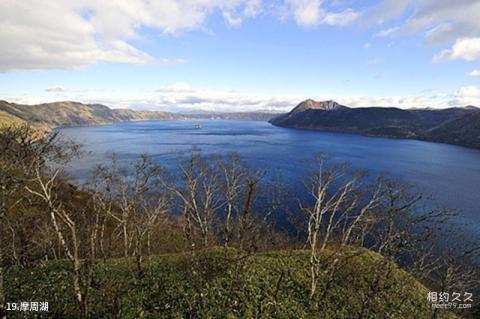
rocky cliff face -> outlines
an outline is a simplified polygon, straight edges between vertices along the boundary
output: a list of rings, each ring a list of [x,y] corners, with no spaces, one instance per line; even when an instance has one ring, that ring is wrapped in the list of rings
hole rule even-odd
[[[296,107],[294,107],[288,114],[283,114],[272,119],[271,122],[275,124],[278,123],[289,123],[291,119],[295,119],[299,114],[306,114],[305,112],[314,110],[325,111],[334,111],[338,110],[349,109],[347,107],[340,104],[336,102],[331,100],[325,101],[315,101],[311,99],[308,99],[298,104]]]
[[[309,99],[302,102],[298,105],[292,110],[292,113],[299,112],[311,109],[326,110],[326,111],[339,109],[346,108],[346,106],[341,105],[338,103],[332,100],[324,101],[315,101],[311,99]]]
[[[302,112],[308,110],[319,110],[330,111],[342,109],[348,108],[332,100],[324,101],[315,101],[311,99],[309,99],[302,102],[295,107],[289,114],[291,115]]]

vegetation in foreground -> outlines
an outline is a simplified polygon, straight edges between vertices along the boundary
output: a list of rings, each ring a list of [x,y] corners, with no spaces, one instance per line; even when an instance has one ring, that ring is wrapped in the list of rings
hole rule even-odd
[[[431,310],[425,299],[428,290],[411,276],[393,264],[386,265],[381,256],[363,249],[352,249],[347,259],[339,265],[334,278],[320,277],[318,283],[319,287],[330,286],[326,293],[309,296],[309,251],[277,251],[241,257],[236,251],[221,248],[195,254],[155,256],[146,261],[151,264],[141,279],[132,275],[133,260],[110,260],[105,264],[100,263],[96,268],[91,291],[90,304],[90,316],[96,318],[356,318],[431,318]],[[51,316],[65,318],[77,318],[77,310],[70,305],[75,303],[71,288],[64,283],[69,282],[70,264],[64,261],[52,261],[28,270],[17,267],[7,271],[6,294],[13,300],[50,300]],[[325,261],[334,253],[326,249],[320,257]],[[383,273],[377,278],[378,270],[389,266],[391,274]],[[451,314],[445,313],[438,318],[454,318]],[[378,280],[378,288],[370,285]]]
[[[297,198],[298,209],[286,204],[293,196],[274,177],[246,166],[236,154],[206,159],[194,150],[189,158],[181,159],[175,172],[167,171],[146,156],[123,168],[114,157],[109,165],[99,166],[82,189],[70,185],[64,171],[66,163],[79,152],[76,145],[59,141],[56,135],[38,135],[26,125],[0,129],[0,315],[6,315],[6,302],[38,301],[32,298],[43,298],[51,304],[47,316],[78,318],[156,318],[161,316],[184,318],[236,317],[401,318],[440,318],[452,316],[447,310],[432,309],[426,298],[429,290],[440,292],[475,292],[480,277],[472,259],[480,247],[470,246],[459,252],[436,246],[435,238],[448,224],[449,212],[424,208],[421,195],[399,182],[380,177],[374,182],[368,182],[363,172],[351,172],[345,164],[334,164],[324,155],[312,162],[311,172],[304,179],[305,193]],[[458,310],[458,315],[474,317],[476,309]],[[288,224],[288,232],[284,232],[275,221],[282,217]],[[32,316],[21,312],[8,312],[12,316]]]

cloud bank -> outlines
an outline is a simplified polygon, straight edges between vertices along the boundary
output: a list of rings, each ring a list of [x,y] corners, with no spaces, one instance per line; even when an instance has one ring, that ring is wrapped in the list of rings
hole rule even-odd
[[[289,0],[275,1],[264,10],[266,4],[260,0],[148,0],[126,1],[90,0],[1,0],[0,8],[0,72],[21,70],[56,69],[74,68],[97,63],[159,64],[176,64],[186,62],[178,57],[154,57],[136,47],[133,43],[142,39],[141,34],[142,29],[149,29],[159,34],[174,34],[203,28],[208,17],[215,14],[220,14],[228,25],[235,27],[241,25],[245,19],[253,18],[263,12],[286,8],[286,16],[292,17],[297,24],[305,26],[323,24],[341,26],[350,24],[358,17],[358,13],[350,9],[338,12],[330,12],[324,9],[323,0]]]
[[[480,9],[480,1],[472,0],[384,0],[369,11],[368,18],[370,24],[382,26],[392,21],[403,20],[400,25],[379,31],[376,36],[383,37],[405,34],[423,33],[428,44],[435,46],[451,46],[438,53],[433,59],[435,63],[461,59],[469,61],[480,60],[480,39],[478,35],[480,31],[480,20],[478,16]]]
[[[432,108],[463,107],[469,105],[480,106],[480,87],[474,86],[465,86],[453,92],[437,92],[425,91],[417,95],[403,96],[340,96],[332,94],[319,94],[314,96],[241,92],[233,90],[217,90],[201,87],[196,87],[184,82],[179,82],[169,85],[163,86],[152,92],[137,93],[90,90],[71,90],[58,86],[47,88],[45,96],[2,97],[6,100],[19,103],[33,104],[66,100],[72,100],[87,103],[100,103],[115,108],[128,108],[137,109],[171,111],[175,112],[190,111],[240,112],[245,111],[276,111],[287,112],[303,100],[310,98],[318,100],[328,100],[332,99],[342,104],[353,107],[368,107],[372,106],[408,108],[415,108],[428,107]]]
[[[0,8],[0,71],[74,68],[97,63],[115,63],[144,64],[157,63],[166,65],[184,63],[182,57],[155,57],[139,49],[134,43],[142,40],[142,30],[149,29],[158,34],[175,34],[204,28],[208,17],[218,13],[229,26],[237,27],[247,19],[262,15],[276,16],[272,12],[280,12],[281,19],[291,20],[303,27],[313,27],[321,25],[348,26],[362,19],[374,25],[388,27],[376,33],[376,37],[389,37],[397,34],[424,33],[426,43],[437,46],[447,46],[434,57],[434,62],[443,62],[460,59],[471,61],[480,60],[480,20],[478,16],[480,9],[480,1],[470,0],[384,0],[369,10],[360,12],[348,7],[349,2],[325,0],[277,0],[273,1],[253,0],[148,0],[126,1],[88,0],[1,0]],[[393,21],[399,24],[394,26],[387,25]]]

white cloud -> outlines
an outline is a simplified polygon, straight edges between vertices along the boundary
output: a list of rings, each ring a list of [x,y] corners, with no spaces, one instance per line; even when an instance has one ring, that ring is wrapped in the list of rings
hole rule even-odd
[[[447,23],[441,23],[426,31],[425,38],[428,44],[435,45],[440,45],[445,42],[446,39],[455,40],[457,31],[455,25],[451,23],[445,22]]]
[[[480,21],[478,18],[478,12],[480,12],[480,2],[475,0],[405,0],[401,1],[397,0],[383,0],[381,3],[375,6],[368,16],[370,22],[378,25],[382,25],[392,20],[395,20],[406,16],[405,21],[400,27],[401,32],[413,32],[426,31],[428,36],[435,38],[435,42],[440,42],[447,43],[461,37],[469,37],[474,35],[480,31]]]
[[[473,77],[480,77],[480,70],[476,69],[478,70],[474,70],[467,74],[468,76]]]
[[[295,21],[300,25],[307,26],[311,26],[316,25],[319,23],[321,15],[322,15],[322,11],[320,7],[321,3],[320,0],[287,0],[288,5],[291,7]]]
[[[154,91],[132,92],[122,91],[71,89],[62,93],[62,100],[72,100],[87,103],[100,103],[116,108],[127,108],[169,111],[189,111],[198,110],[224,112],[231,112],[261,110],[288,111],[300,102],[308,98],[319,100],[328,100],[332,99],[342,104],[353,107],[381,106],[386,107],[413,108],[425,107],[440,108],[455,106],[475,105],[480,106],[480,87],[472,86],[462,88],[450,93],[425,90],[416,95],[404,96],[341,96],[333,94],[302,95],[243,92],[231,90],[217,90],[209,88],[193,86],[183,81],[162,87]],[[13,102],[31,104],[50,102],[58,100],[57,95],[47,94],[40,97],[25,95],[15,97],[3,96],[2,99]]]
[[[435,97],[424,95],[414,96],[380,97],[358,96],[340,96],[332,94],[322,94],[314,96],[264,94],[256,93],[249,93],[234,91],[225,91],[194,87],[186,83],[176,83],[160,88],[156,91],[157,95],[151,97],[149,103],[133,103],[136,107],[151,108],[154,104],[155,108],[174,110],[190,110],[195,109],[215,111],[238,111],[265,110],[288,111],[300,102],[308,98],[313,98],[317,100],[335,100],[342,104],[354,107],[383,106],[407,108],[414,107],[444,107],[448,106],[448,95],[439,95]]]
[[[321,21],[321,23],[333,26],[346,26],[351,24],[356,20],[359,18],[360,14],[357,12],[349,8],[341,12],[336,13],[330,12],[325,14],[324,18]]]
[[[227,11],[223,13],[223,16],[227,23],[232,26],[237,27],[241,25],[242,23],[243,22],[241,17],[239,16],[235,16],[230,12]]]
[[[46,92],[54,92],[56,93],[65,92],[65,90],[63,86],[57,85],[55,86],[53,86],[45,89]]]
[[[127,1],[71,0],[1,0],[0,5],[0,71],[63,68],[71,68],[103,62],[142,64],[152,63],[169,64],[177,64],[184,61],[177,58],[155,58],[140,50],[131,43],[135,40],[142,40],[138,31],[142,28],[150,28],[162,33],[176,33],[201,27],[208,16],[218,10],[223,14],[227,23],[237,25],[241,23],[243,18],[254,16],[260,11],[261,0],[149,0]]]
[[[297,103],[301,97],[297,96],[264,94],[258,93],[247,93],[230,90],[229,91],[215,90],[205,88],[193,87],[187,83],[181,82],[159,88],[152,97],[155,101],[155,105],[163,105],[170,109],[194,109],[224,111],[243,111],[264,109],[277,110],[286,110]]]
[[[189,84],[185,82],[178,82],[171,85],[164,86],[156,90],[156,92],[163,93],[173,93],[177,92],[182,93],[186,93],[184,92],[190,93],[195,91],[193,87]]]
[[[469,105],[480,106],[480,87],[476,86],[465,86],[467,87],[463,87],[458,90],[453,94],[453,98],[449,101],[449,105],[454,106],[465,106]]]
[[[128,105],[150,109],[185,110],[232,111],[272,110],[277,111],[289,111],[300,102],[308,98],[319,100],[335,100],[340,103],[352,107],[369,107],[374,106],[408,108],[431,107],[431,108],[460,107],[468,105],[480,105],[480,87],[464,87],[453,93],[437,93],[427,92],[418,95],[404,96],[341,96],[333,94],[320,94],[312,96],[242,92],[231,90],[215,90],[207,88],[194,87],[186,83],[182,82],[166,86],[159,89],[152,95],[147,98],[142,98],[138,101],[123,102],[123,106]]]
[[[467,86],[461,88],[456,92],[456,96],[459,97],[480,97],[480,87],[474,86]]]
[[[291,14],[296,23],[305,27],[310,27],[322,24],[333,26],[344,26],[352,24],[360,15],[359,13],[350,8],[344,10],[339,12],[329,12],[322,6],[323,2],[322,0],[285,0],[285,5],[287,9],[287,14]]]
[[[368,17],[370,22],[376,25],[382,25],[391,19],[395,19],[400,17],[408,6],[410,2],[414,0],[401,1],[397,0],[383,0],[371,10]]]
[[[249,2],[248,0],[243,11],[243,14],[247,17],[253,17],[259,15],[262,10],[262,0],[250,0]]]
[[[375,34],[375,37],[388,37],[390,36],[399,30],[399,27],[393,27],[391,28],[387,28],[389,29],[382,30]]]
[[[451,49],[444,50],[434,57],[434,62],[443,62],[445,61],[462,59],[468,61],[474,61],[480,59],[480,38],[462,38],[457,40],[454,44]]]
[[[234,1],[232,1],[232,5],[228,6],[224,9],[222,14],[225,21],[228,25],[235,27],[239,27],[243,22],[245,18],[251,18],[256,16],[260,14],[262,10],[262,0],[245,0],[243,10],[239,10]]]
[[[275,11],[280,7],[286,10],[285,15],[294,19],[301,26],[312,26],[322,24],[336,26],[343,26],[351,24],[359,17],[359,13],[349,8],[332,12],[325,9],[323,0],[280,0],[266,4],[261,0],[148,0],[126,1],[88,0],[1,0],[0,8],[0,71],[75,68],[96,63],[163,64],[182,64],[184,60],[177,57],[154,57],[138,48],[135,41],[144,41],[141,30],[148,29],[155,31],[159,34],[176,34],[191,30],[204,28],[208,17],[219,12],[229,26],[239,26],[248,18]]]
[[[394,33],[400,33],[405,34],[423,32],[425,33],[425,39],[427,43],[436,46],[450,44],[454,43],[454,48],[440,52],[434,59],[436,62],[441,61],[457,59],[474,60],[479,59],[477,45],[475,38],[480,32],[480,19],[477,18],[480,11],[480,1],[474,0],[406,0],[402,1],[398,0],[384,0],[374,7],[367,16],[368,21],[376,25],[382,26],[392,21],[396,21],[400,19],[404,21],[398,28],[391,28],[379,32],[376,36],[388,36]]]

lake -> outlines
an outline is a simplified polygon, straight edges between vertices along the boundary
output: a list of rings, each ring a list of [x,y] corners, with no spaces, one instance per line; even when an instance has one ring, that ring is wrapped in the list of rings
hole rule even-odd
[[[405,182],[415,185],[418,190],[435,195],[437,204],[460,211],[460,216],[456,220],[469,236],[480,237],[480,151],[461,147],[420,141],[366,137],[357,135],[292,129],[275,127],[266,122],[254,121],[187,120],[183,121],[154,121],[132,122],[98,126],[65,128],[58,129],[63,137],[74,140],[84,145],[85,154],[81,159],[73,162],[68,170],[77,182],[81,182],[97,164],[104,163],[114,151],[120,163],[126,163],[138,158],[140,154],[146,153],[167,167],[174,167],[179,157],[187,154],[195,147],[201,149],[203,154],[226,154],[230,152],[236,152],[253,167],[277,172],[289,179],[298,177],[304,173],[305,161],[312,160],[318,153],[327,153],[333,156],[336,161],[347,161],[351,163],[352,168],[366,170],[373,176],[384,172],[387,176],[402,178]],[[197,123],[202,125],[202,129],[194,129]]]

